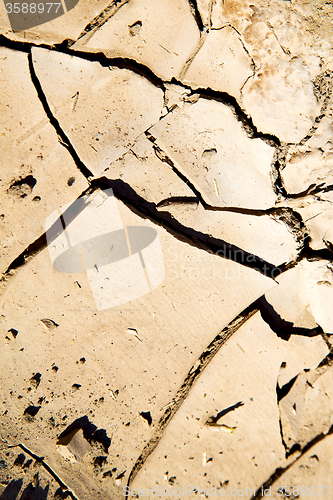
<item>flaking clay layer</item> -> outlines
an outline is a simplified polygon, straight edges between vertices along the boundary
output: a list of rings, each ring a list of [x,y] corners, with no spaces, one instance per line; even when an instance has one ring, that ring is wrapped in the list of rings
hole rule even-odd
[[[61,2],[1,2],[0,7],[0,122],[1,126],[0,201],[0,500],[129,500],[163,498],[229,498],[331,498],[333,489],[331,456],[333,380],[333,208],[333,68],[332,5],[323,1],[158,0],[65,0]]]

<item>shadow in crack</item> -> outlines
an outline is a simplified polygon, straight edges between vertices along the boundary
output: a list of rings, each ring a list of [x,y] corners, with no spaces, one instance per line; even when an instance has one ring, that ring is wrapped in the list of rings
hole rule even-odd
[[[17,497],[21,489],[23,484],[23,479],[18,479],[20,480],[12,480],[8,485],[3,492],[0,497],[0,500],[17,500]]]
[[[263,320],[267,323],[277,336],[284,340],[288,341],[291,335],[299,335],[311,337],[323,334],[323,329],[319,326],[315,328],[311,329],[295,327],[293,323],[285,320],[281,318],[281,317],[268,302],[264,295],[256,301],[256,306],[260,311],[261,316]]]
[[[24,490],[19,500],[47,500],[49,489],[49,485],[46,485],[45,489],[40,486],[39,483],[36,487],[31,483],[29,483],[27,487]]]
[[[282,386],[280,387],[278,383],[277,381],[277,384],[276,388],[277,396],[277,401],[278,403],[289,393],[293,386],[298,376],[298,374],[294,377],[288,382]]]
[[[46,500],[50,499],[49,491],[50,487],[48,483],[45,488],[41,487],[38,481],[35,487],[31,481],[26,487],[25,487],[20,496],[19,495],[23,485],[23,478],[18,480],[12,480],[7,486],[1,495],[0,500]],[[72,497],[69,491],[64,490],[60,487],[55,491],[54,496],[51,495],[53,500],[64,500]]]
[[[240,401],[239,402],[217,413],[217,414],[214,418],[214,416],[209,417],[209,418],[206,423],[207,424],[217,423],[220,418],[221,418],[230,412],[244,405],[244,403]]]
[[[283,272],[282,266],[278,267],[268,262],[263,259],[221,239],[218,239],[189,227],[183,225],[168,212],[159,211],[154,203],[149,202],[137,194],[131,186],[120,179],[114,180],[103,177],[92,180],[91,187],[97,187],[103,190],[112,189],[116,197],[123,202],[135,213],[141,217],[148,219],[161,226],[176,238],[189,244],[197,248],[200,248],[208,252],[233,261],[245,266],[253,269],[268,277],[274,279]]]
[[[55,493],[54,496],[54,500],[64,500],[69,498],[73,498],[70,493],[71,492],[61,489],[63,488],[58,488]]]
[[[111,439],[107,435],[105,429],[97,429],[97,427],[89,421],[88,417],[86,415],[77,419],[71,424],[59,435],[57,445],[67,445],[73,437],[73,432],[79,429],[82,429],[84,438],[90,443],[96,442],[100,443],[103,447],[105,452],[108,453],[108,450],[111,444]]]

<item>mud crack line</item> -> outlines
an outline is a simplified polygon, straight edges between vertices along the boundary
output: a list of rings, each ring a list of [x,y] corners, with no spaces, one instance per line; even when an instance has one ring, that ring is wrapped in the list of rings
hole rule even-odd
[[[244,310],[225,327],[213,340],[202,353],[196,362],[191,368],[186,377],[182,385],[171,402],[164,407],[165,411],[161,417],[158,424],[154,435],[147,444],[131,470],[128,481],[128,486],[132,483],[138,473],[144,465],[147,459],[157,446],[167,426],[189,394],[191,388],[203,371],[221,348],[242,325],[258,311],[254,303]]]
[[[31,52],[28,56],[29,68],[32,82],[36,89],[38,97],[49,120],[51,124],[55,129],[62,143],[66,148],[72,157],[77,167],[84,176],[89,180],[93,175],[91,171],[84,164],[75,150],[69,139],[61,127],[58,121],[52,113],[40,83],[34,69],[32,57]]]
[[[91,180],[91,185],[99,188],[103,190],[112,189],[116,197],[121,201],[133,212],[143,218],[148,219],[154,223],[162,227],[176,238],[191,245],[224,258],[228,259],[250,268],[272,279],[274,279],[283,272],[285,264],[281,266],[276,266],[264,260],[259,257],[223,240],[215,238],[207,234],[197,231],[192,228],[185,226],[167,212],[159,211],[154,203],[148,202],[137,194],[135,190],[121,179],[113,180],[103,177]]]
[[[29,450],[27,447],[20,443],[20,444],[12,446],[7,447],[9,448],[13,448],[18,447],[20,448],[37,462],[41,464],[48,473],[52,476],[62,489],[63,490],[67,492],[73,500],[80,500],[75,495],[70,489],[60,478],[51,468],[44,460],[44,457],[40,457]]]

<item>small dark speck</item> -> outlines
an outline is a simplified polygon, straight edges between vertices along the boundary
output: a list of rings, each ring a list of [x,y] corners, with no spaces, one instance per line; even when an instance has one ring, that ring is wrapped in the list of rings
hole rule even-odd
[[[42,377],[41,373],[35,373],[30,379],[30,383],[36,388],[38,387],[41,381],[41,377]]]
[[[119,474],[116,478],[116,480],[122,479],[124,476],[126,471],[123,471],[123,472]]]
[[[107,457],[105,456],[99,456],[94,458],[93,463],[95,467],[103,467],[103,466],[107,461]]]
[[[146,412],[141,412],[140,415],[141,416],[147,421],[149,426],[152,424],[152,419],[150,411]]]
[[[8,331],[10,334],[11,332],[15,340],[19,332],[15,329],[13,328],[9,329]]]
[[[68,186],[72,186],[73,185],[75,181],[75,177],[70,177],[67,182]]]
[[[58,324],[54,321],[51,319],[46,318],[39,320],[49,329],[54,329],[60,325]]]
[[[41,407],[42,406],[28,406],[24,411],[24,415],[27,415],[32,417],[36,416]]]

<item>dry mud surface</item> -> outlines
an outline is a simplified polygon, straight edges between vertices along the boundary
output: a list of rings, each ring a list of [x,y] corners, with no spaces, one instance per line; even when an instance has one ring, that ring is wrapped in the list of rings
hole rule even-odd
[[[309,498],[333,498],[333,228],[333,2],[318,0],[119,0],[83,0],[58,19],[23,31],[12,30],[3,3],[0,7],[0,88],[1,156],[0,179],[0,343],[0,500],[112,500],[146,498]]]

